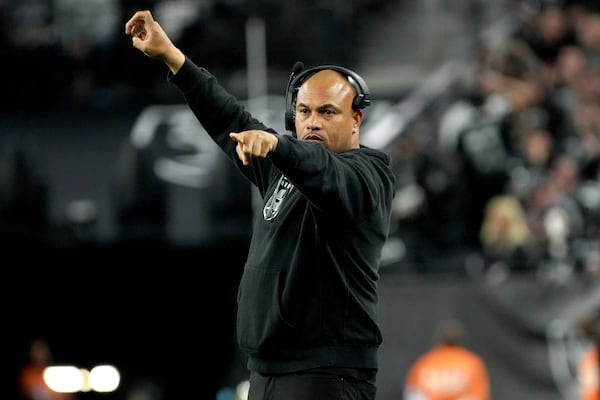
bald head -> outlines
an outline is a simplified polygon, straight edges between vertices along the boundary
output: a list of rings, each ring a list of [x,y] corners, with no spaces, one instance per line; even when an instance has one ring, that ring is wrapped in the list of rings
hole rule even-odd
[[[308,78],[301,87],[300,90],[301,92],[303,87],[306,89],[310,88],[311,90],[320,91],[336,96],[344,100],[344,103],[349,100],[348,106],[352,107],[352,102],[357,93],[355,88],[348,80],[348,78],[339,72],[334,70],[325,69],[317,72]]]
[[[305,140],[318,141],[330,150],[339,153],[351,149],[359,147],[359,128],[363,115],[362,110],[353,110],[352,105],[357,92],[354,86],[349,82],[347,77],[335,70],[325,69],[313,74],[300,86],[296,100],[296,113],[295,121],[297,138]]]

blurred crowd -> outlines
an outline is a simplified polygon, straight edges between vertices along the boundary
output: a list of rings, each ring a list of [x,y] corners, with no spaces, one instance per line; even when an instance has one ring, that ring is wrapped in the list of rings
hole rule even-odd
[[[398,144],[396,156],[412,169],[412,182],[400,191],[396,199],[398,222],[395,233],[407,242],[412,264],[424,270],[438,270],[454,260],[450,255],[461,254],[460,268],[473,273],[488,271],[537,271],[549,277],[561,280],[580,270],[595,276],[600,274],[600,88],[600,3],[577,1],[547,1],[539,3],[537,12],[529,14],[505,42],[497,43],[491,40],[476,48],[474,60],[461,76],[454,98],[441,113],[433,135],[416,128]]]
[[[436,119],[422,129],[418,124],[389,149],[398,167],[399,180],[395,218],[391,239],[400,238],[406,248],[402,261],[423,272],[461,269],[472,274],[487,271],[537,271],[560,280],[578,271],[600,277],[600,32],[600,2],[587,0],[541,0],[517,2],[528,6],[528,13],[507,40],[482,42],[473,52],[474,56],[454,86],[452,98],[435,117],[427,112],[420,119]],[[160,63],[147,63],[143,55],[132,50],[130,40],[124,33],[124,23],[135,10],[150,8],[169,34],[187,54],[226,80],[246,70],[246,21],[259,16],[265,23],[270,78],[281,74],[281,82],[275,79],[271,92],[280,93],[296,59],[308,65],[323,63],[355,64],[358,53],[352,50],[364,37],[369,14],[384,13],[390,0],[316,0],[291,3],[273,0],[0,0],[0,52],[4,61],[5,90],[0,92],[0,108],[5,112],[124,108],[140,108],[153,103],[182,102],[166,81],[166,72]]]
[[[246,23],[255,16],[264,22],[268,66],[275,75],[280,68],[287,76],[296,59],[304,60],[307,65],[325,62],[350,63],[355,54],[349,47],[360,39],[362,17],[369,13],[382,12],[381,7],[388,0],[320,0],[297,2],[287,2],[280,0],[0,0],[0,52],[2,56],[6,88],[0,95],[0,106],[5,110],[101,109],[168,101],[173,92],[165,89],[165,72],[161,65],[148,64],[138,52],[132,51],[130,39],[124,33],[124,23],[138,9],[151,9],[170,36],[190,56],[224,79],[246,68]],[[282,91],[282,84],[277,86],[277,93]],[[306,29],[306,21],[310,21],[310,29]]]

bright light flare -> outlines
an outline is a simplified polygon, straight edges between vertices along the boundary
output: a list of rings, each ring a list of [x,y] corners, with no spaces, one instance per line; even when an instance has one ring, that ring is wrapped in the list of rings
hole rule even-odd
[[[98,365],[93,368],[89,373],[88,382],[92,390],[99,392],[111,392],[116,390],[119,385],[120,381],[120,375],[118,371],[114,366],[108,365]]]
[[[248,399],[249,385],[249,381],[246,380],[241,382],[236,386],[236,391],[237,399],[242,400],[246,400]]]
[[[55,392],[66,393],[74,393],[84,389],[85,381],[84,377],[79,368],[72,366],[51,366],[46,368],[45,369],[43,375],[44,380],[47,386]]]
[[[90,372],[86,369],[73,366],[53,366],[47,367],[44,371],[43,377],[46,384],[49,388],[56,392],[64,393],[87,392],[91,391],[102,392],[111,392],[116,390],[120,383],[120,374],[116,367],[109,365],[97,365]]]

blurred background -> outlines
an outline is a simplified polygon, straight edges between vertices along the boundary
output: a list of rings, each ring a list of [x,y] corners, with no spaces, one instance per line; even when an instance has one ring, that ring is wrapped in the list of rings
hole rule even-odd
[[[250,234],[256,196],[205,136],[175,87],[166,81],[167,69],[133,48],[123,26],[136,10],[149,8],[173,40],[195,63],[205,66],[261,120],[283,133],[285,85],[295,61],[309,66],[333,62],[351,68],[367,80],[372,100],[361,131],[362,142],[391,154],[398,180],[392,229],[384,251],[381,270],[381,322],[384,332],[378,400],[402,399],[402,382],[412,361],[431,344],[437,325],[448,317],[458,318],[466,328],[468,346],[483,356],[489,367],[493,399],[578,400],[577,365],[590,341],[579,325],[600,307],[600,181],[600,6],[596,0],[316,0],[291,3],[280,0],[0,0],[0,48],[3,82],[0,94],[0,241],[3,269],[3,398],[24,400],[17,389],[19,372],[29,359],[29,346],[36,337],[48,342],[55,362],[87,367],[108,362],[118,366],[123,378],[116,393],[77,393],[77,399],[169,400],[184,397],[231,400],[234,387],[248,376],[234,340],[236,290]]]

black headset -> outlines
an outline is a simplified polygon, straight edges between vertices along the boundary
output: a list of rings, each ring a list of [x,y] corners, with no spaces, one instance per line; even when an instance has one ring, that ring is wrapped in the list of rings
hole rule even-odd
[[[348,68],[336,65],[321,65],[304,69],[304,64],[300,62],[296,62],[293,68],[289,78],[286,90],[285,129],[295,134],[295,114],[296,98],[298,90],[303,83],[311,76],[317,72],[328,69],[336,71],[345,76],[354,87],[357,93],[352,104],[352,109],[357,110],[365,108],[371,104],[370,94],[368,86],[362,77]]]

